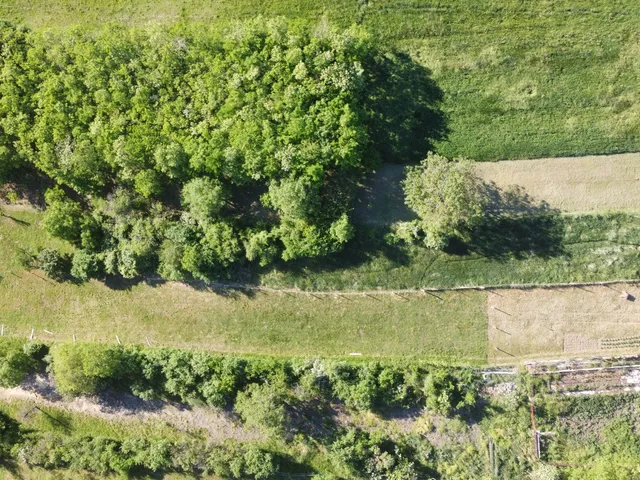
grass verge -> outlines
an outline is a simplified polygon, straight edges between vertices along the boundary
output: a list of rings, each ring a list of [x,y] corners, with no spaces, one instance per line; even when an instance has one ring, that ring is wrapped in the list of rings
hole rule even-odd
[[[261,278],[263,284],[281,287],[296,287],[309,290],[394,289],[430,287],[447,288],[461,286],[559,283],[635,279],[639,277],[640,253],[640,218],[634,215],[621,213],[601,215],[550,215],[493,221],[479,228],[467,244],[452,244],[447,252],[437,251],[418,246],[388,245],[383,240],[385,227],[359,227],[357,238],[344,252],[330,259],[304,262],[264,273]]]

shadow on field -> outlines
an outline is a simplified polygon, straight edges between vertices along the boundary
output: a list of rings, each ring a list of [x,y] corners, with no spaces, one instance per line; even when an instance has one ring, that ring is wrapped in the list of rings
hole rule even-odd
[[[389,245],[385,240],[385,235],[391,231],[387,226],[357,225],[355,237],[346,245],[344,250],[327,257],[300,259],[286,262],[278,261],[271,267],[265,267],[260,273],[265,273],[272,270],[277,270],[303,278],[311,273],[316,274],[324,272],[335,272],[359,267],[370,262],[372,258],[382,257],[395,266],[407,266],[411,261],[410,251],[398,245]]]
[[[516,185],[511,186],[505,189],[499,187],[493,182],[485,182],[483,186],[483,193],[488,203],[486,214],[491,217],[519,216],[520,215],[542,215],[559,214],[561,210],[551,208],[547,202],[543,200],[538,200],[528,194],[522,186]]]
[[[506,257],[520,259],[532,256],[548,258],[566,254],[563,243],[565,235],[565,223],[560,210],[552,208],[545,202],[536,200],[520,187],[506,190],[501,189],[493,183],[485,183],[484,188],[488,203],[484,221],[472,228],[466,241],[456,239],[452,240],[446,250],[447,253],[458,255],[473,253],[498,260]]]
[[[408,54],[396,52],[376,57],[366,67],[371,74],[370,81],[367,86],[368,98],[365,108],[373,113],[369,127],[370,136],[373,149],[380,155],[382,162],[401,163],[410,163],[422,160],[432,148],[435,141],[445,138],[448,133],[447,119],[440,106],[444,96],[443,92],[431,77],[431,70],[414,61]]]

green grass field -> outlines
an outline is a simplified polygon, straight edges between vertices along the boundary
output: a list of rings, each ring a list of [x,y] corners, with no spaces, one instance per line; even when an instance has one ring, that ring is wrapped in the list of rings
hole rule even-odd
[[[152,286],[144,284],[110,287],[95,280],[78,286],[69,282],[55,283],[37,272],[26,272],[18,260],[18,245],[36,248],[50,243],[38,225],[39,215],[15,211],[11,216],[29,225],[7,218],[0,218],[0,309],[7,334],[27,338],[34,327],[38,338],[68,341],[75,332],[79,340],[115,342],[117,334],[123,343],[146,343],[145,337],[155,344],[249,353],[340,356],[358,352],[366,356],[400,356],[415,355],[435,360],[485,362],[487,336],[476,332],[486,332],[485,293],[479,292],[440,294],[441,299],[428,295],[409,295],[404,299],[392,295],[315,297],[307,294],[200,290],[176,283]],[[43,330],[54,332],[52,337]]]
[[[499,221],[480,228],[467,245],[453,245],[449,253],[429,249],[419,246],[389,246],[383,241],[384,227],[359,227],[357,237],[344,252],[329,259],[307,262],[291,267],[272,270],[263,274],[260,279],[263,284],[279,287],[295,287],[311,290],[329,290],[398,289],[428,287],[447,288],[461,286],[559,283],[633,279],[640,278],[640,219],[635,214],[620,214],[598,215],[556,215],[546,217]]]
[[[267,16],[283,15],[296,21],[318,23],[326,20],[341,27],[360,22],[367,28],[429,68],[445,97],[443,108],[449,118],[450,136],[436,144],[440,153],[449,156],[463,156],[479,160],[509,159],[635,151],[640,150],[640,39],[637,28],[640,18],[640,4],[634,0],[611,2],[587,0],[564,0],[552,2],[523,2],[515,0],[427,1],[285,0],[194,0],[190,1],[114,0],[64,0],[53,2],[42,0],[5,0],[0,7],[0,18],[24,23],[35,28],[66,27],[77,25],[95,26],[110,21],[142,26],[188,21],[222,28],[232,20],[261,14]]]
[[[68,341],[75,332],[79,340],[115,342],[116,334],[125,343],[145,343],[145,336],[154,344],[210,349],[225,352],[341,356],[358,353],[368,356],[418,356],[433,360],[483,362],[487,360],[486,316],[486,293],[478,291],[403,294],[317,295],[287,292],[221,290],[193,287],[177,283],[117,285],[95,281],[77,285],[69,282],[56,283],[37,272],[26,272],[19,262],[19,244],[32,250],[51,243],[39,226],[40,214],[18,211],[0,220],[0,276],[0,305],[7,334],[27,338],[34,327],[38,338]],[[554,283],[638,278],[640,219],[632,215],[614,214],[599,216],[563,216],[506,222],[483,228],[483,235],[470,244],[471,251],[445,253],[414,246],[388,246],[381,241],[381,229],[361,227],[359,239],[343,254],[332,259],[262,273],[256,280],[273,287],[296,287],[305,290],[364,290],[525,283]]]

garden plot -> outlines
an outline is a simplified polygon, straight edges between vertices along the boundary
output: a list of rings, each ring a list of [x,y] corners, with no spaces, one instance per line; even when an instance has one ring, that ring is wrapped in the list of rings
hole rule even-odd
[[[637,350],[640,345],[638,338],[640,334],[640,285],[616,284],[614,285],[564,288],[520,290],[521,289],[490,291],[488,301],[488,316],[489,362],[507,363],[526,358],[562,357],[588,355],[617,355],[631,353]]]

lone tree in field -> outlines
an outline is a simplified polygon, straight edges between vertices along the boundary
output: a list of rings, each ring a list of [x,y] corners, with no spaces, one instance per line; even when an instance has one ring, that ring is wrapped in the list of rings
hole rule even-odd
[[[486,204],[481,181],[475,174],[472,161],[465,160],[450,160],[439,155],[430,153],[418,166],[408,167],[407,177],[403,183],[406,204],[419,216],[418,225],[425,235],[424,244],[431,248],[444,248],[452,236],[464,237],[464,231],[481,218]]]

